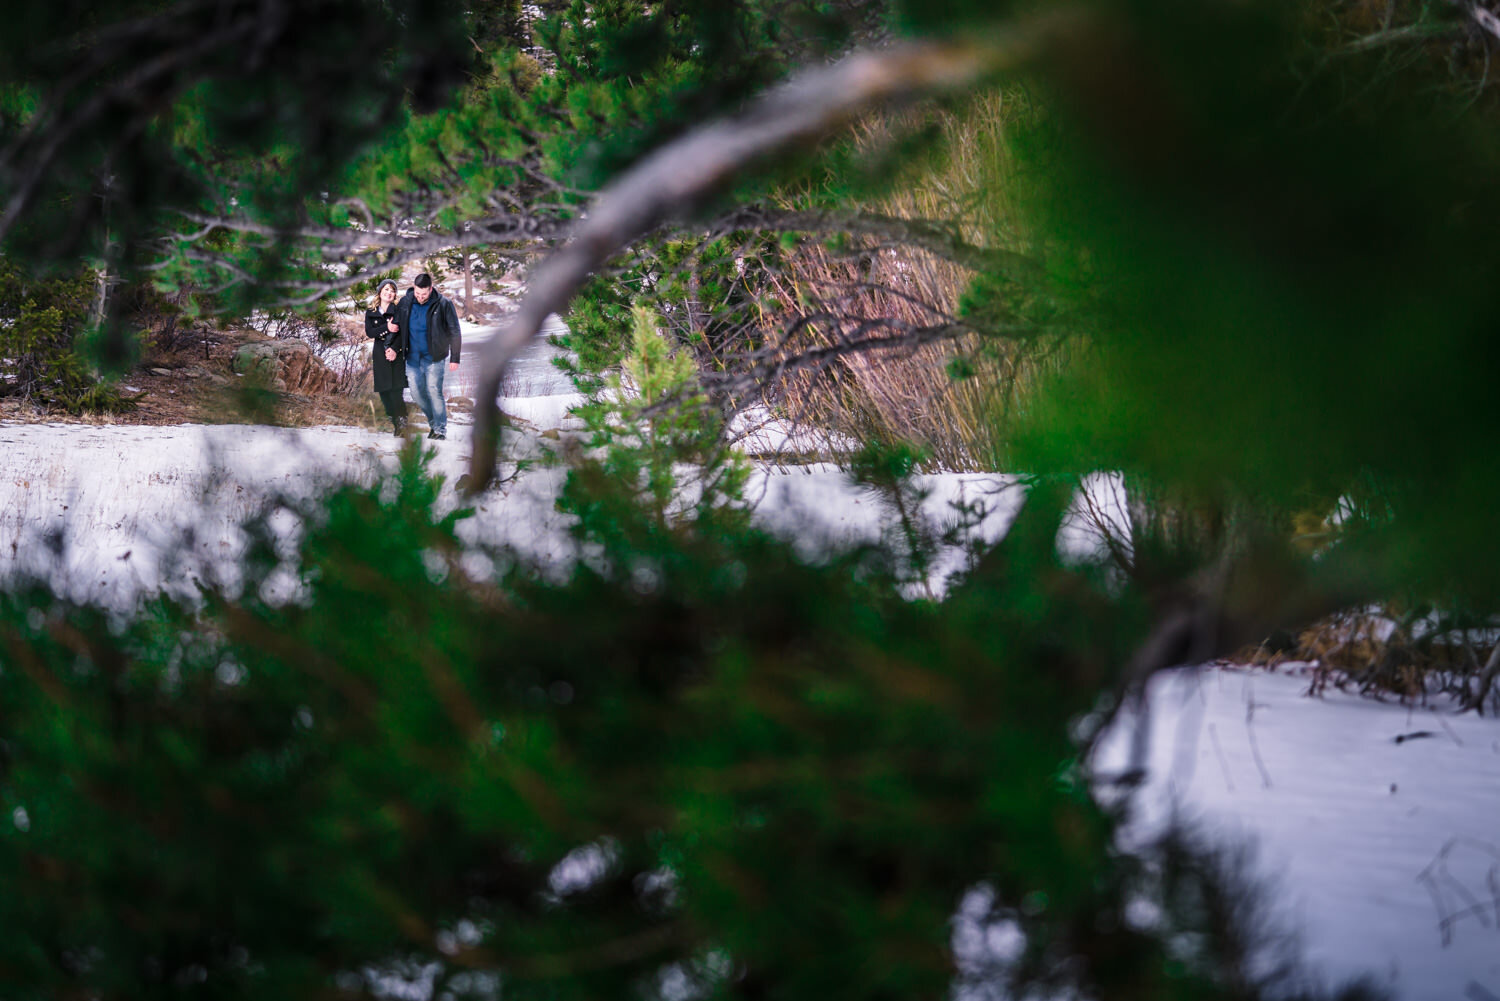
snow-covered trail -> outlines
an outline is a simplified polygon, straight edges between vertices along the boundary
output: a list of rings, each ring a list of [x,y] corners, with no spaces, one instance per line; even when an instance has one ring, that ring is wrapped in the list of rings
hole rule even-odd
[[[544,324],[540,336],[528,344],[507,368],[500,390],[501,398],[533,398],[563,396],[574,394],[574,388],[566,375],[551,363],[557,352],[547,338],[566,333],[562,319],[552,314]],[[465,325],[459,370],[449,374],[445,387],[449,396],[460,395],[474,399],[482,347],[507,325],[509,317],[502,317],[497,323]]]

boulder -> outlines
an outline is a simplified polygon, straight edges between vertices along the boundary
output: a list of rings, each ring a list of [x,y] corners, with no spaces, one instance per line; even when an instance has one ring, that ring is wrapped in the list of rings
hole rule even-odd
[[[235,372],[261,380],[267,387],[283,392],[292,392],[309,395],[329,392],[335,388],[337,377],[312,351],[306,343],[296,340],[269,340],[244,343],[236,350],[232,364]]]

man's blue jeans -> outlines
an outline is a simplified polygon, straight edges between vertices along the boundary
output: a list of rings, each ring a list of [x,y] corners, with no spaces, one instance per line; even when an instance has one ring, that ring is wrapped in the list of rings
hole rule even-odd
[[[412,389],[414,399],[428,419],[429,427],[433,433],[446,435],[447,410],[444,392],[444,380],[447,367],[447,359],[416,358],[408,357],[407,364],[408,382]]]

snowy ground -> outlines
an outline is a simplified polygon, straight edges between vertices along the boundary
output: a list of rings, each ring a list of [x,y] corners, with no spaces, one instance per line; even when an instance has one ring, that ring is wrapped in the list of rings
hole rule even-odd
[[[1162,675],[1152,687],[1140,834],[1154,829],[1174,809],[1218,838],[1258,843],[1261,865],[1316,971],[1330,982],[1366,974],[1402,999],[1500,1000],[1500,728],[1493,719],[1454,715],[1450,707],[1410,708],[1339,694],[1304,699],[1305,677],[1213,670]],[[0,578],[27,571],[46,574],[73,596],[122,608],[144,592],[224,571],[244,542],[234,526],[271,493],[305,496],[329,479],[369,480],[394,463],[398,443],[392,436],[350,428],[280,429],[254,426],[110,427],[0,424]],[[881,502],[828,466],[759,470],[751,487],[761,522],[815,547],[876,536],[882,524]],[[558,565],[572,555],[565,519],[553,508],[561,472],[535,468],[501,491],[485,495],[463,530],[467,539],[507,543],[540,562]],[[983,499],[992,511],[977,532],[992,540],[1004,531],[1022,496],[1012,481],[996,476],[927,477],[930,516],[949,518],[949,501]],[[541,430],[559,427],[575,399],[541,354],[509,385],[501,407]],[[432,465],[452,483],[464,468],[470,429],[455,420]],[[1087,508],[1125,525],[1117,480],[1097,476]],[[1060,544],[1075,557],[1089,553],[1098,540],[1081,520],[1067,529]],[[1124,729],[1113,734],[1097,763],[1103,773],[1128,762]],[[162,551],[186,539],[184,560],[165,562]],[[957,567],[954,553],[936,576]]]
[[[1154,678],[1148,703],[1147,783],[1138,796],[1139,834],[1155,831],[1172,812],[1218,839],[1253,844],[1272,900],[1285,902],[1277,917],[1298,936],[1306,961],[1330,985],[1365,975],[1399,999],[1488,1001],[1500,997],[1500,727],[1493,718],[1456,714],[1448,701],[1412,707],[1334,691],[1310,699],[1307,676],[1289,667],[1279,673],[1230,669],[1170,672]],[[1129,764],[1132,725],[1112,731],[1101,748],[1097,766],[1105,774]]]
[[[123,608],[157,587],[190,589],[197,580],[233,580],[232,567],[246,540],[236,526],[271,497],[307,498],[328,482],[369,482],[395,466],[400,441],[387,434],[346,427],[295,429],[242,425],[152,427],[0,424],[0,445],[5,455],[0,486],[0,580],[26,574],[45,577],[72,598]],[[855,487],[833,466],[757,471],[748,488],[762,523],[801,540],[813,551],[878,538],[884,519],[879,497]],[[574,557],[566,518],[554,509],[564,473],[556,468],[533,468],[500,489],[484,494],[459,532],[466,541],[507,546],[539,564],[557,566]],[[990,512],[977,533],[992,540],[1004,532],[1022,497],[1007,479],[969,474],[925,478],[932,491],[924,509],[938,522],[951,518],[950,501],[983,501]],[[432,470],[448,479],[443,501],[450,509],[462,502],[452,486],[465,471],[472,430],[455,422],[446,441],[432,443]],[[553,396],[502,400],[504,410],[546,429],[559,404]],[[939,565],[934,582],[961,566],[962,552],[955,549]],[[535,456],[542,440],[527,435],[512,443],[525,456]]]
[[[22,574],[42,576],[73,598],[123,608],[158,587],[191,589],[200,580],[228,579],[245,540],[235,527],[272,496],[306,498],[331,481],[369,482],[394,467],[401,442],[389,434],[348,427],[292,429],[245,425],[113,426],[0,424],[3,476],[0,480],[0,580]],[[878,497],[854,486],[833,466],[761,467],[747,488],[763,524],[795,537],[813,552],[878,538],[885,515]],[[479,499],[474,517],[460,524],[466,541],[505,546],[542,565],[557,566],[574,556],[565,518],[554,509],[563,474],[559,469],[532,467],[524,475]],[[512,458],[536,459],[549,444],[542,432],[569,432],[582,426],[567,413],[583,399],[551,361],[556,350],[540,339],[513,363],[498,403],[524,430],[506,437]],[[1022,499],[1011,478],[955,474],[923,478],[932,492],[924,509],[936,524],[952,521],[951,502],[980,503],[990,512],[974,533],[990,540],[1002,534]],[[473,421],[467,413],[451,408],[448,440],[426,444],[435,453],[430,468],[448,479],[447,506],[461,503],[451,486],[466,471]],[[468,329],[462,366],[447,377],[446,397],[472,397],[478,348],[501,327],[492,325]],[[961,550],[946,552],[932,575],[935,586],[963,563]]]

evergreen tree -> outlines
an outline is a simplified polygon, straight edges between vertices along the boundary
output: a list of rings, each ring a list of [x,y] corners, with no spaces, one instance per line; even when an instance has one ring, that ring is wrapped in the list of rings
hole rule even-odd
[[[683,351],[617,286],[584,300],[641,395],[593,415],[599,438],[568,484],[580,556],[562,581],[493,551],[494,576],[477,574],[414,451],[393,483],[339,490],[305,512],[296,552],[261,519],[242,594],[211,591],[193,608],[162,601],[123,619],[22,590],[0,602],[0,789],[11,823],[0,836],[0,970],[15,997],[346,996],[885,998],[947,995],[1171,998],[1317,996],[1298,981],[1266,982],[1217,869],[1179,840],[1130,855],[1085,770],[1087,742],[1138,675],[1390,587],[1493,602],[1494,345],[1488,301],[1497,235],[1492,109],[1432,69],[1394,72],[1376,42],[1331,37],[1274,3],[1211,4],[1086,2],[1031,63],[1044,114],[1012,136],[1040,269],[1022,282],[1008,257],[976,257],[967,315],[996,328],[1030,308],[1083,329],[1090,343],[1028,401],[1016,454],[1037,477],[1022,516],[944,600],[909,601],[900,587],[924,540],[816,562],[747,528],[735,504],[675,505],[678,458],[717,444],[716,428],[656,409],[670,396],[695,397]],[[379,223],[420,223],[456,237],[507,213],[526,222],[495,243],[557,240],[593,188],[663,140],[875,30],[958,31],[982,42],[1036,15],[1025,6],[966,2],[875,4],[613,1],[548,5],[532,39],[512,36],[514,7],[317,3],[293,20],[281,4],[112,4],[76,18],[27,11],[5,71],[7,241],[49,264],[135,259],[171,208],[223,213],[215,244],[178,240],[171,278],[205,282],[234,265],[279,294],[343,252],[349,230],[409,248]],[[1122,582],[1058,562],[1057,529],[1076,473],[1115,468],[1193,506],[1182,532],[1165,532],[1159,574]],[[733,247],[750,221],[703,241],[702,217],[638,250],[637,273],[676,293],[687,260],[717,299],[746,294]],[[1274,531],[1286,508],[1376,496],[1333,545],[1310,557]],[[847,167],[827,150],[749,175],[727,198],[761,196]],[[1193,513],[1247,511],[1219,552],[1193,552]],[[1014,953],[960,954],[956,922],[1017,935]],[[901,493],[915,453],[868,451],[862,472]],[[472,70],[457,105],[435,117],[456,66]],[[1154,928],[1132,924],[1129,905],[1145,898],[1163,911]],[[276,604],[262,585],[291,574],[296,600]],[[495,40],[487,65],[468,62],[474,32]],[[290,229],[326,241],[291,261]],[[920,162],[921,132],[892,161]]]

